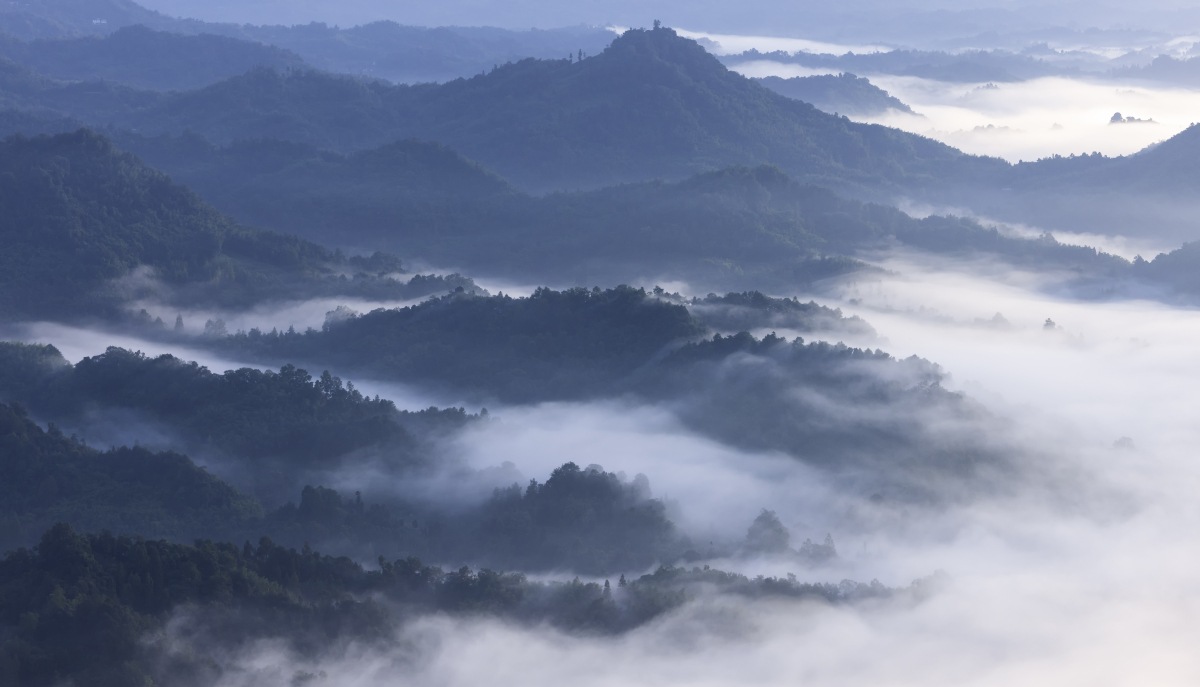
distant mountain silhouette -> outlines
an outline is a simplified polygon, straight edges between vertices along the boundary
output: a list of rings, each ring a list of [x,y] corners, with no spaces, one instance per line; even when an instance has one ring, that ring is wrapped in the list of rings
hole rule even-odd
[[[546,30],[532,29],[521,31],[482,26],[451,26],[435,27],[407,26],[386,20],[350,27],[331,26],[320,22],[292,26],[215,23],[173,17],[147,9],[127,0],[36,0],[0,3],[0,30],[21,40],[77,38],[87,36],[107,36],[123,28],[142,25],[158,31],[192,36],[199,35],[219,36],[293,51],[316,68],[404,82],[444,81],[475,74],[499,64],[530,57],[558,59],[570,55],[599,53],[615,36],[604,27],[578,26]],[[229,48],[234,55],[252,47]],[[266,60],[262,64],[275,64],[275,60]]]
[[[775,93],[725,67],[700,46],[668,29],[627,31],[598,56],[583,60],[524,60],[475,77],[441,85],[391,86],[313,72],[280,72],[262,69],[200,90],[170,96],[117,122],[145,132],[194,130],[217,142],[271,136],[346,151],[410,137],[445,142],[527,189],[585,187],[656,178],[674,178],[735,164],[773,163],[805,180],[869,185],[914,184],[947,172],[946,165],[1007,166],[1002,161],[970,157],[944,144],[893,129],[853,123]]]
[[[305,66],[295,53],[258,43],[211,35],[188,36],[152,30],[141,25],[122,28],[105,37],[91,36],[77,38],[41,39],[26,43],[9,36],[0,36],[0,54],[28,66],[49,77],[61,80],[106,80],[141,88],[160,90],[182,90],[193,89],[241,74],[257,66],[284,68]]]
[[[109,34],[125,26],[141,24],[154,28],[179,31],[182,26],[203,24],[194,20],[180,20],[146,8],[130,0],[30,0],[19,2],[7,2],[0,6],[0,30],[23,40]]]

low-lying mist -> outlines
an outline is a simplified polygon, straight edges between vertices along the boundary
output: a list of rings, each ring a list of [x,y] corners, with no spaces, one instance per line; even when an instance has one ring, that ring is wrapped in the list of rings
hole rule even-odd
[[[436,615],[405,624],[392,641],[372,645],[339,644],[305,657],[267,641],[224,658],[223,686],[292,684],[373,685],[391,684],[400,670],[415,684],[469,684],[481,681],[592,684],[793,684],[798,680],[832,685],[949,683],[971,685],[1192,684],[1200,674],[1192,648],[1200,635],[1192,621],[1200,596],[1195,535],[1200,518],[1194,497],[1200,475],[1192,454],[1198,442],[1195,340],[1200,333],[1200,312],[1148,302],[1083,302],[1046,294],[1042,277],[987,265],[951,266],[893,253],[879,273],[838,284],[823,302],[864,319],[879,334],[874,343],[900,359],[916,354],[943,367],[942,386],[982,404],[998,421],[978,426],[996,443],[1021,451],[1022,489],[973,490],[966,498],[931,504],[903,502],[855,490],[854,482],[779,451],[748,451],[719,442],[683,423],[668,404],[624,399],[493,407],[494,420],[449,438],[447,454],[495,486],[545,476],[567,460],[629,475],[644,473],[673,520],[697,543],[736,544],[763,507],[774,511],[791,533],[792,545],[833,535],[839,557],[815,568],[790,559],[737,557],[710,563],[752,575],[795,573],[800,580],[835,582],[845,578],[899,587],[943,570],[948,580],[930,595],[842,604],[753,599],[699,592],[680,609],[617,638],[576,637],[544,627]],[[60,345],[69,359],[101,351],[109,343],[148,348],[153,344],[41,324],[24,335]],[[430,495],[464,490],[447,480],[430,479],[421,486]],[[231,364],[196,351],[171,351],[218,369]],[[373,481],[372,474],[347,475],[338,487]],[[479,482],[466,491],[485,493],[488,485]]]
[[[1200,93],[1179,88],[1083,78],[1050,77],[1010,83],[949,83],[916,77],[881,74],[859,74],[911,107],[919,116],[892,110],[878,117],[854,117],[858,121],[881,124],[930,137],[969,153],[999,157],[1014,163],[1052,156],[1099,152],[1109,156],[1128,155],[1177,134],[1195,121]],[[834,72],[763,60],[734,65],[735,70],[749,77],[779,76],[786,78]],[[1121,113],[1123,119],[1154,120],[1137,122],[1110,123],[1114,113]]]
[[[798,537],[833,533],[842,559],[829,569],[793,570],[803,577],[849,577],[897,586],[940,569],[950,582],[928,599],[836,606],[820,603],[697,598],[678,612],[617,639],[581,639],[489,621],[431,618],[406,627],[398,640],[405,650],[355,647],[313,662],[263,647],[246,664],[327,675],[333,684],[382,685],[399,661],[418,683],[467,684],[483,679],[529,683],[658,684],[665,681],[710,684],[931,684],[1001,685],[1191,684],[1200,674],[1192,648],[1199,635],[1192,620],[1199,598],[1195,539],[1197,468],[1191,454],[1197,443],[1194,339],[1200,332],[1200,313],[1149,303],[1082,303],[1046,296],[1015,280],[1005,282],[895,259],[886,265],[896,276],[844,286],[845,309],[872,322],[897,356],[916,352],[946,366],[950,388],[964,390],[1010,420],[1011,438],[1070,467],[1043,473],[1045,491],[1001,495],[936,509],[889,507],[839,493],[837,484],[786,456],[739,452],[689,433],[659,409],[613,404],[570,404],[505,409],[503,423],[462,439],[464,455],[479,466],[507,459],[524,472],[538,474],[566,456],[615,470],[644,472],[692,531],[733,538],[760,507],[774,508]],[[885,510],[871,528],[848,526],[851,511]],[[770,561],[733,562],[730,567],[779,573]]]

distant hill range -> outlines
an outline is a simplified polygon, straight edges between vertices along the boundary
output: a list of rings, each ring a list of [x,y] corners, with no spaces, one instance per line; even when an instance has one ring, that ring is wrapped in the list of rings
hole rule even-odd
[[[333,68],[299,47],[305,41],[336,44],[365,61],[372,53],[352,46],[425,45],[418,40],[389,39],[412,28],[378,24],[346,30],[326,27],[228,27],[140,14],[135,4],[78,2],[84,17],[98,7],[124,8],[126,19],[181,32],[226,30],[244,38],[251,29],[293,38],[294,53],[244,42],[209,70],[186,78],[212,80],[253,63],[266,65],[197,89],[166,93],[123,83],[172,87],[170,72],[148,62],[118,60],[123,44],[153,48],[157,63],[185,65],[220,45],[214,36],[179,35],[78,23],[59,29],[77,37],[56,46],[8,41],[8,60],[0,60],[0,133],[66,132],[84,125],[147,135],[193,131],[215,145],[269,137],[345,154],[413,138],[442,143],[497,172],[516,187],[529,192],[591,188],[656,179],[675,181],[733,165],[775,165],[799,182],[825,186],[856,197],[889,203],[903,197],[937,205],[972,208],[981,214],[1055,230],[1162,235],[1174,242],[1194,238],[1195,204],[1184,174],[1146,162],[1162,155],[1108,161],[1095,156],[1012,165],[998,159],[967,155],[930,139],[889,128],[857,124],[779,94],[733,72],[699,46],[667,29],[629,31],[598,54],[576,49],[571,59],[525,59],[443,84],[396,86],[374,79],[331,74],[302,65]],[[741,57],[815,60],[814,66],[864,73],[875,69],[949,79],[1028,78],[1045,72],[1035,54],[894,52],[869,55],[826,56],[747,53]],[[829,92],[880,96],[860,81],[842,77]],[[959,63],[1006,70],[947,76],[924,72],[925,67],[958,70]],[[455,29],[458,34],[507,40],[515,35],[486,29]],[[35,7],[57,11],[75,4],[32,4],[0,8],[0,13]],[[1154,193],[1152,204],[1128,202],[1130,193]],[[440,31],[420,29],[413,36],[433,36]],[[822,104],[841,113],[841,105]]]
[[[735,166],[669,183],[656,181],[537,196],[522,192],[485,168],[440,144],[408,140],[345,155],[269,138],[216,146],[194,133],[178,137],[121,134],[117,142],[194,189],[220,209],[250,225],[291,232],[331,245],[377,248],[435,264],[454,264],[479,275],[555,283],[594,285],[637,281],[650,274],[716,289],[788,289],[868,267],[857,258],[898,244],[929,253],[990,256],[1030,268],[1078,274],[1080,292],[1093,293],[1136,281],[1153,283],[1163,297],[1200,296],[1200,282],[1191,283],[1184,267],[1200,255],[1200,243],[1148,262],[1132,262],[1085,247],[1060,244],[1049,236],[1036,240],[1012,238],[970,219],[934,216],[918,220],[891,207],[849,199],[796,179],[774,166]],[[1146,153],[1195,165],[1177,140]],[[1053,160],[1010,168],[1052,177],[1058,173]],[[1059,160],[1065,164],[1129,164],[1098,157]]]
[[[761,77],[757,80],[771,90],[787,97],[810,103],[819,109],[828,113],[858,116],[877,116],[893,110],[910,114],[915,114],[910,107],[866,79],[847,72],[835,75],[820,75],[804,77],[783,78],[776,76]]]
[[[413,137],[446,143],[529,191],[593,187],[658,178],[675,179],[735,164],[774,164],[807,181],[851,187],[918,187],[945,176],[960,178],[1009,165],[999,160],[969,156],[933,140],[886,127],[858,124],[780,95],[729,70],[696,43],[667,29],[627,31],[599,55],[581,60],[522,60],[473,77],[439,85],[396,86],[313,71],[260,69],[198,90],[163,94],[96,82],[62,84],[10,63],[0,78],[8,106],[148,133],[196,131],[217,144],[262,137],[279,138],[345,152]]]
[[[163,90],[185,90],[197,88],[244,73],[256,67],[285,69],[307,67],[302,59],[290,51],[259,43],[206,34],[188,36],[151,30],[141,24],[122,28],[105,36],[89,36],[77,38],[37,39],[27,43],[8,35],[0,36],[0,55],[54,79],[68,81],[109,81],[144,89]]]
[[[67,40],[58,52],[93,60],[85,48],[72,47],[75,38],[119,34],[122,29],[139,25],[158,31],[191,36],[206,35],[206,45],[221,45],[232,54],[219,56],[217,64],[225,64],[254,49],[263,51],[262,65],[277,65],[283,56],[263,50],[266,45],[288,51],[316,68],[408,83],[445,81],[476,74],[495,66],[526,58],[563,59],[569,55],[598,54],[616,37],[608,28],[583,26],[546,30],[515,31],[488,27],[417,27],[382,21],[346,29],[321,23],[293,26],[261,26],[215,23],[175,18],[147,9],[127,0],[37,0],[0,5],[0,31],[26,43],[38,39]],[[110,46],[127,46],[125,57],[135,62],[122,65],[122,72],[130,72],[138,62],[154,58],[136,48],[147,48],[120,35]],[[242,46],[211,41],[214,35],[247,43]],[[68,70],[78,73],[88,65],[77,63]],[[158,37],[159,43],[170,43],[170,38]],[[130,85],[161,86],[124,81]],[[46,73],[57,76],[55,72],[38,68]],[[178,49],[187,52],[186,42]]]

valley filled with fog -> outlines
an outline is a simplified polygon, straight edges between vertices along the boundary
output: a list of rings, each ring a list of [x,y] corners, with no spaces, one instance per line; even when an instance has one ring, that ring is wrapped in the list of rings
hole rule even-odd
[[[662,22],[619,0],[562,7],[536,2],[390,6],[380,4],[85,0],[0,7],[0,444],[0,683],[41,687],[553,684],[612,685],[1192,685],[1198,680],[1199,528],[1199,292],[1200,15],[1164,2],[1139,13],[1120,5],[851,5],[798,12],[772,3],[657,3]]]

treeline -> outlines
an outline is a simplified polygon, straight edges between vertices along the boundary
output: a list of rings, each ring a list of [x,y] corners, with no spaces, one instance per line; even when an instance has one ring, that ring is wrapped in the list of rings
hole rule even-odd
[[[279,502],[292,498],[312,475],[345,466],[353,453],[371,448],[373,457],[387,456],[387,463],[377,466],[398,473],[423,463],[422,438],[457,430],[477,418],[460,409],[399,411],[390,400],[364,397],[354,386],[327,372],[315,379],[305,370],[286,364],[277,371],[246,368],[218,373],[168,355],[153,357],[115,347],[70,366],[53,346],[0,343],[0,397],[21,402],[36,414],[89,435],[89,429],[100,433],[109,424],[164,430],[173,446],[188,453],[205,455],[208,460],[238,476],[240,483],[265,500]]]
[[[119,687],[179,683],[201,686],[216,684],[230,667],[225,661],[231,650],[253,640],[272,639],[299,655],[314,659],[345,639],[390,646],[404,620],[429,612],[496,617],[527,624],[546,623],[569,632],[615,634],[640,625],[680,605],[706,588],[741,595],[824,599],[833,603],[892,596],[902,590],[845,582],[840,585],[802,584],[793,577],[752,579],[707,568],[665,568],[628,582],[534,582],[519,574],[464,568],[448,572],[411,557],[394,560],[379,559],[379,570],[369,570],[349,559],[322,555],[308,548],[288,550],[263,537],[257,546],[199,540],[193,546],[108,534],[79,534],[63,523],[47,529],[36,547],[7,553],[0,565],[0,674],[8,683],[40,687],[72,682],[83,687]],[[184,626],[167,627],[168,620],[186,607],[191,621]],[[904,593],[919,597],[931,584],[920,580]],[[189,651],[175,651],[176,641],[186,641]]]
[[[29,419],[21,406],[0,404],[0,505],[0,551],[31,544],[41,531],[58,521],[68,521],[83,529],[143,533],[147,536],[187,540],[222,532],[236,532],[261,519],[264,511],[259,503],[197,466],[186,456],[172,452],[153,452],[143,447],[123,447],[101,452],[65,435],[52,424],[44,431]]]
[[[614,383],[633,372],[670,344],[704,332],[685,307],[649,298],[644,290],[623,286],[607,290],[579,288],[557,291],[541,287],[528,297],[495,296],[483,297],[461,293],[431,299],[417,305],[352,316],[303,333],[253,330],[211,342],[217,349],[258,359],[320,360],[364,375],[452,388],[509,401],[592,397],[612,390]]]
[[[499,489],[489,498],[455,507],[432,500],[409,501],[378,488],[372,504],[356,493],[350,500],[331,488],[306,486],[300,491],[299,506],[292,501],[268,512],[260,503],[175,451],[156,452],[140,446],[96,450],[74,436],[67,437],[52,422],[46,431],[30,420],[21,405],[0,405],[0,498],[0,550],[29,545],[39,532],[60,520],[88,530],[109,530],[183,542],[197,537],[256,538],[264,534],[295,547],[307,542],[364,560],[381,555],[418,555],[434,559],[529,570],[569,569],[592,575],[645,568],[657,563],[702,557],[674,527],[661,502],[651,497],[645,476],[629,484],[593,465],[584,470],[569,462],[555,470],[543,485],[533,480],[524,488]],[[276,473],[286,484],[297,476]]]

